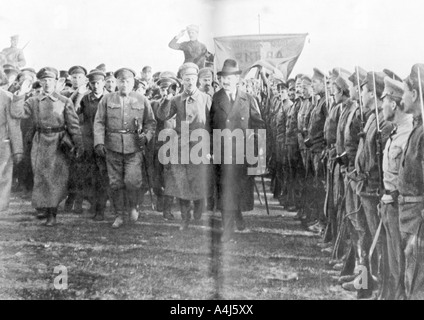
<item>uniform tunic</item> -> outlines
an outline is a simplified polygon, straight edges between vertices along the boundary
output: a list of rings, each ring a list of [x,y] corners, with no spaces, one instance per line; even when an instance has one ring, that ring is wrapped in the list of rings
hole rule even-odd
[[[32,118],[36,127],[40,129],[36,131],[33,140],[31,154],[32,166],[34,174],[34,187],[32,197],[32,203],[35,208],[54,208],[63,200],[67,192],[67,185],[69,173],[69,159],[60,148],[60,141],[66,131],[46,133],[42,131],[49,128],[58,128],[65,127],[76,146],[81,146],[81,133],[78,118],[71,100],[55,92],[50,95],[43,94],[24,101],[24,96],[14,96],[11,115],[18,118]]]
[[[168,45],[170,48],[183,51],[184,55],[184,63],[191,62],[196,64],[199,68],[203,68],[205,64],[205,56],[207,52],[207,49],[205,45],[197,40],[193,41],[189,41],[178,43],[176,38],[173,38]]]

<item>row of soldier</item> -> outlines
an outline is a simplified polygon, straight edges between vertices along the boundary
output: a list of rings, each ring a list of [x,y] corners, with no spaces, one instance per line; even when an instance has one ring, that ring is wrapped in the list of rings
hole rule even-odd
[[[170,220],[174,219],[171,209],[174,198],[178,198],[182,219],[181,229],[186,230],[191,219],[191,202],[193,202],[193,215],[198,221],[207,203],[208,209],[219,208],[224,216],[224,241],[231,240],[235,226],[240,230],[245,228],[241,211],[253,210],[253,177],[246,176],[246,166],[217,165],[213,170],[208,166],[189,164],[162,165],[158,159],[158,150],[163,142],[158,140],[159,132],[173,128],[179,135],[182,121],[188,123],[190,131],[200,128],[207,130],[240,127],[244,130],[251,126],[262,127],[262,122],[256,100],[250,95],[237,89],[241,72],[235,60],[228,60],[220,72],[220,89],[214,94],[213,74],[210,68],[199,69],[195,63],[184,63],[179,70],[180,78],[170,71],[162,72],[153,87],[153,98],[149,101],[136,83],[144,83],[130,68],[122,68],[110,74],[103,71],[103,64],[88,72],[81,65],[69,68],[72,87],[66,88],[66,81],[55,68],[46,67],[37,72],[28,68],[19,72],[14,82],[6,84],[10,92],[2,91],[8,102],[5,109],[10,111],[9,122],[31,120],[25,134],[8,134],[17,166],[22,165],[22,154],[30,161],[33,174],[32,204],[38,212],[37,217],[46,220],[46,226],[55,226],[59,204],[66,198],[64,210],[80,213],[84,198],[90,201],[93,219],[103,221],[108,197],[116,215],[112,228],[119,228],[127,218],[133,222],[138,219],[144,194],[152,188],[156,196],[156,208],[163,213],[164,218]],[[112,79],[118,86],[109,93],[105,84]],[[35,77],[43,89],[37,91]],[[240,124],[240,119],[247,119]],[[190,148],[195,144],[190,141]]]
[[[415,64],[410,74],[403,82],[395,73],[386,69],[382,72],[367,72],[358,66],[353,73],[341,68],[334,68],[328,76],[315,67],[312,78],[300,74],[286,83],[280,82],[269,85],[274,88],[262,105],[268,131],[268,161],[273,180],[272,188],[274,195],[288,211],[298,211],[296,216],[308,230],[322,234],[322,240],[317,245],[331,256],[328,263],[336,270],[340,270],[339,282],[345,290],[357,292],[358,299],[423,299],[424,275],[422,268],[422,232],[424,189],[423,181],[422,110],[424,64]]]

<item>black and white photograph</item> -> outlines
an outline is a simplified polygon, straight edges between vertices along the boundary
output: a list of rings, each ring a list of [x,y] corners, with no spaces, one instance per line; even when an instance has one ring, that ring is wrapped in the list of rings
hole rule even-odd
[[[122,300],[167,301],[160,311],[168,318],[175,316],[212,318],[223,316],[260,318],[262,310],[254,302],[287,300],[424,300],[424,44],[422,40],[424,3],[419,0],[158,0],[38,0],[0,0],[0,161],[0,300]]]

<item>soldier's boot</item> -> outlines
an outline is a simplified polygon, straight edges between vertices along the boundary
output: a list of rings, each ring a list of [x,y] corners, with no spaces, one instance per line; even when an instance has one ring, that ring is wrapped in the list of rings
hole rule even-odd
[[[45,219],[48,217],[48,213],[46,208],[36,208],[37,213],[36,218],[40,220]]]
[[[205,204],[203,199],[199,200],[195,200],[194,203],[194,207],[193,212],[194,220],[199,221],[201,218],[202,214],[204,210]]]
[[[190,220],[191,219],[190,204],[190,200],[187,200],[179,199],[180,205],[181,214],[182,222],[180,229],[181,231],[185,231],[188,229]]]
[[[166,220],[173,220],[175,219],[171,211],[173,201],[173,197],[168,196],[164,195],[164,203],[163,218]]]
[[[96,203],[95,206],[95,215],[93,217],[94,220],[97,221],[103,221],[104,219],[105,206],[100,203]]]
[[[76,194],[74,193],[68,193],[68,196],[65,202],[64,210],[67,212],[71,212],[73,208],[76,196]]]
[[[246,229],[246,225],[241,211],[240,210],[236,210],[238,211],[235,211],[234,215],[236,227],[238,231],[244,231]]]
[[[78,214],[82,214],[83,212],[83,196],[78,194],[75,200],[74,205],[74,213]]]
[[[116,215],[116,218],[113,224],[112,223],[112,228],[118,228],[124,223],[123,216],[125,210],[123,209],[125,208],[124,203],[124,193],[122,189],[117,189],[119,190],[111,190],[111,195],[112,201]]]
[[[130,216],[130,221],[134,223],[135,222],[137,221],[139,217],[139,213],[137,209],[138,208],[133,207],[132,209],[131,207]]]
[[[56,217],[57,209],[55,208],[48,208],[47,210],[48,214],[47,219],[45,226],[50,227],[54,227],[52,226],[56,225]]]
[[[124,222],[123,215],[123,214],[124,213],[120,212],[115,219],[114,223],[112,224],[112,228],[116,229],[122,226]]]
[[[156,204],[156,211],[159,212],[163,212],[164,210],[164,197],[166,196],[162,195],[158,195],[157,197]]]

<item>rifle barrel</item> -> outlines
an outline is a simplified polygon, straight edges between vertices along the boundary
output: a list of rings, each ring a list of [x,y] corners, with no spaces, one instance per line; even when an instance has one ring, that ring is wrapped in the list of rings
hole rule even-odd
[[[421,109],[422,115],[420,116],[424,117],[424,108],[423,95],[421,83],[421,79],[420,70],[418,66],[418,82],[420,98]]]

